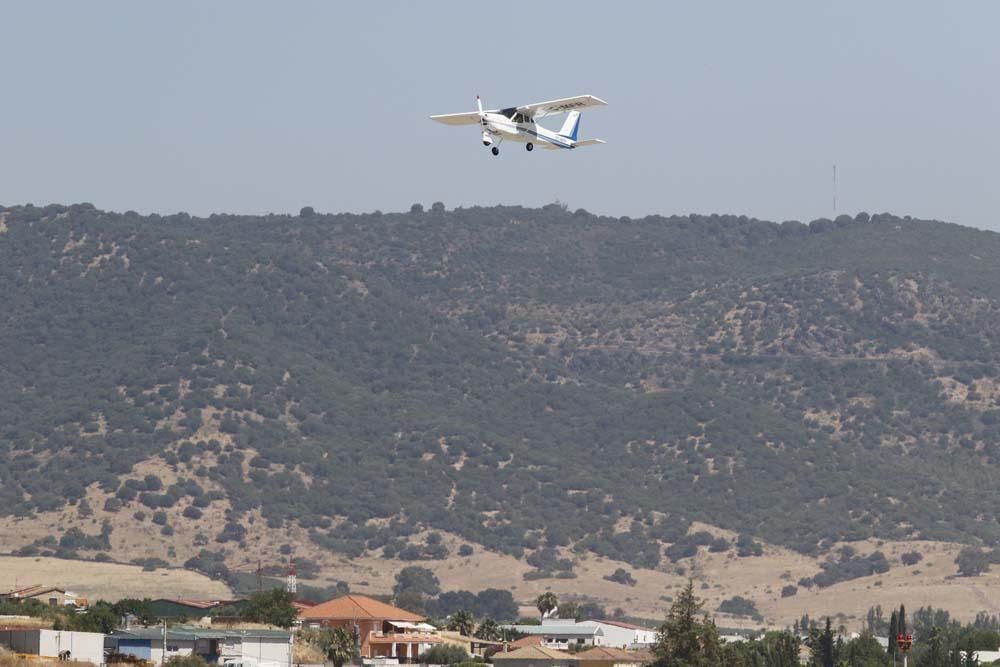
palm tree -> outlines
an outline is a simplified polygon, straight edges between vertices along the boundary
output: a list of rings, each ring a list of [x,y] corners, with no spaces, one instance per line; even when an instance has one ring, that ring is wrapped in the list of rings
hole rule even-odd
[[[466,636],[471,635],[475,627],[474,619],[468,611],[461,610],[452,614],[448,619],[447,628],[453,631],[458,631],[461,635]]]
[[[346,663],[351,662],[357,655],[357,646],[353,635],[344,628],[339,627],[326,630],[321,640],[321,646],[328,660],[336,667],[342,667]]]
[[[476,638],[488,641],[498,641],[501,637],[500,627],[494,619],[490,618],[485,618],[474,633]]]
[[[558,607],[558,600],[555,594],[551,592],[546,592],[538,597],[536,600],[536,606],[543,617]]]

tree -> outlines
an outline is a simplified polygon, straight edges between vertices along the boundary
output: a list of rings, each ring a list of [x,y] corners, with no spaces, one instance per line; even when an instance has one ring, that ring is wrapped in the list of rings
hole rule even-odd
[[[554,593],[550,592],[546,592],[537,597],[535,604],[538,610],[543,617],[554,610],[558,607],[558,599]]]
[[[409,566],[402,569],[396,576],[396,582],[393,589],[393,594],[395,598],[405,591],[415,592],[432,597],[440,593],[440,582],[431,570],[418,566]]]
[[[325,630],[320,637],[320,646],[329,661],[336,667],[342,667],[346,663],[352,661],[357,655],[357,644],[353,635],[344,628],[338,627]]]
[[[898,614],[898,610],[893,610],[890,617],[888,636],[888,656],[894,660],[898,650],[897,648],[896,641],[899,633]]]
[[[93,604],[82,614],[75,614],[70,617],[67,625],[68,629],[88,632],[109,633],[117,627],[119,622],[119,617],[110,603],[103,601],[98,601]]]
[[[659,664],[671,667],[714,667],[720,664],[722,655],[717,627],[706,615],[701,620],[697,619],[703,607],[703,602],[699,601],[694,594],[693,581],[689,580],[688,584],[673,603],[665,621],[660,627],[653,650]]]
[[[502,635],[500,627],[494,619],[490,618],[485,618],[479,625],[474,634],[476,638],[488,641],[499,641]]]
[[[420,662],[424,664],[449,665],[466,662],[471,659],[464,647],[453,644],[440,644],[430,648],[429,650],[419,656]]]
[[[886,653],[870,631],[866,630],[861,635],[848,642],[844,650],[842,658],[851,666],[865,667],[885,665]],[[895,641],[890,637],[890,642]]]
[[[459,632],[462,636],[470,636],[473,632],[475,628],[474,620],[471,614],[465,610],[461,610],[454,613],[448,618],[447,625],[448,630]]]
[[[141,600],[133,598],[125,598],[117,601],[113,606],[113,610],[117,616],[121,617],[126,614],[130,614],[138,618],[143,624],[147,625],[151,623],[154,619],[148,606],[149,598]]]
[[[988,554],[975,547],[964,547],[955,559],[959,575],[965,577],[973,577],[989,571],[990,567],[989,558]]]
[[[292,605],[293,598],[292,594],[282,589],[272,589],[251,594],[248,603],[241,614],[243,618],[257,622],[285,628],[291,627],[297,619],[297,609]]]
[[[837,637],[832,628],[831,620],[828,616],[823,630],[813,629],[810,633],[807,643],[810,649],[810,667],[835,667],[839,656]]]

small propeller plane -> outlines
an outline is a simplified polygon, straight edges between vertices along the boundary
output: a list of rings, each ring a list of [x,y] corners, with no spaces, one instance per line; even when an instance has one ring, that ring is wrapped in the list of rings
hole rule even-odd
[[[476,98],[478,111],[474,112],[437,115],[431,116],[432,120],[449,125],[462,125],[479,124],[482,128],[481,138],[484,146],[490,147],[494,156],[499,155],[499,146],[505,139],[525,143],[527,151],[532,151],[536,142],[542,147],[549,149],[572,149],[582,146],[606,143],[600,139],[578,140],[580,109],[608,105],[604,100],[590,95],[584,95],[515,107],[484,111],[480,97]],[[536,124],[536,119],[564,113],[568,114],[560,130],[556,132]]]

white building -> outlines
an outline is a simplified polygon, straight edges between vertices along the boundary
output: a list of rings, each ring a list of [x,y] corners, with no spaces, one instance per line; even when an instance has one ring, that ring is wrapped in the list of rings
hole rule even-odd
[[[597,627],[603,632],[603,641],[601,645],[606,646],[626,649],[633,648],[647,648],[656,643],[657,631],[649,628],[614,620],[589,620],[580,622],[576,625]]]
[[[56,659],[65,658],[76,661],[90,662],[96,665],[104,665],[104,650],[105,634],[99,633],[68,631],[60,631],[48,629],[9,629],[0,631],[0,645],[8,647],[14,652]]]
[[[604,644],[604,632],[601,628],[594,625],[579,624],[571,620],[555,618],[545,618],[540,625],[518,625],[506,626],[524,635],[542,637],[542,645],[547,648],[565,650],[572,646],[600,646]]]
[[[284,667],[292,665],[292,634],[284,631],[268,630],[245,630],[235,629],[219,630],[188,627],[177,627],[166,629],[166,659],[177,656],[198,655],[210,664],[222,664],[227,661]],[[164,659],[163,629],[154,627],[114,631],[108,638],[108,649],[113,652],[136,657],[158,664]]]

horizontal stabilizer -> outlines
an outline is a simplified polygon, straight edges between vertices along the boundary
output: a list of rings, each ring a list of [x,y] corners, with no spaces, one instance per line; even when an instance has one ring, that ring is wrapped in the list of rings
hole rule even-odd
[[[607,141],[600,139],[587,139],[574,142],[574,148],[578,147],[599,144],[605,144]]]

